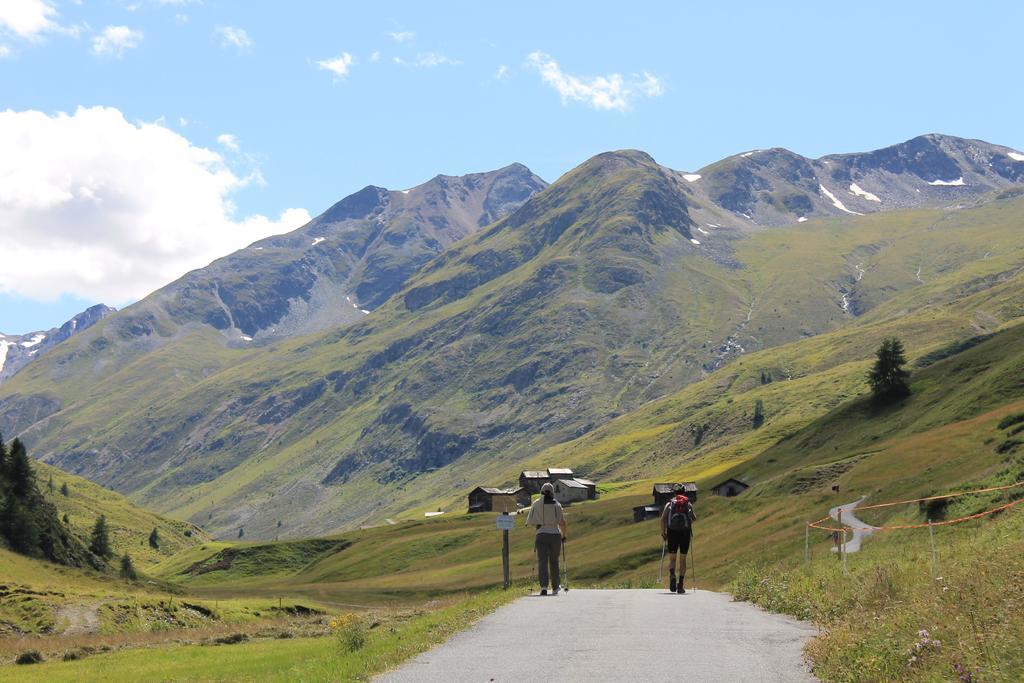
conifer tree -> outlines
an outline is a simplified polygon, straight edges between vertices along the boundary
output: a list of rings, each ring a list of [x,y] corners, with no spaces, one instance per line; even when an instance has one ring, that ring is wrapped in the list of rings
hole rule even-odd
[[[138,577],[132,561],[127,551],[122,557],[120,563],[120,577],[127,580],[134,580]]]
[[[48,479],[47,486],[48,490],[51,494],[55,491],[55,486],[53,480],[52,474],[51,474]]]
[[[23,444],[19,439],[15,439],[11,445],[6,470],[7,477],[12,494],[20,499],[25,500],[33,489],[35,482],[34,473],[25,448]]]
[[[903,344],[898,338],[885,338],[876,353],[876,361],[867,378],[872,390],[873,398],[878,403],[890,402],[907,396],[911,393],[907,380],[909,374],[903,367],[906,362]]]
[[[69,497],[69,489],[66,482],[63,482],[60,489],[61,494],[65,497]]]
[[[242,527],[240,527],[238,533],[238,538],[243,538],[244,536],[244,528]]]
[[[160,541],[159,534],[157,528],[153,528],[149,537],[149,543],[150,547],[155,549],[159,549],[159,545]]]
[[[755,405],[753,420],[752,420],[754,429],[760,428],[764,422],[765,417],[764,414],[763,403],[761,399],[757,399]]]
[[[23,502],[13,496],[8,496],[0,513],[2,514],[3,526],[0,530],[9,543],[11,550],[24,554],[33,554],[38,551],[39,541],[39,533],[36,522],[25,506]]]
[[[96,521],[92,531],[89,549],[95,555],[102,558],[107,559],[113,556],[113,552],[110,544],[109,535],[106,522],[105,515],[101,515]]]

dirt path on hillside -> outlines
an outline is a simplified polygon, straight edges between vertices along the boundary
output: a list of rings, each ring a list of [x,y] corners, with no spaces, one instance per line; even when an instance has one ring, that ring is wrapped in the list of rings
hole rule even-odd
[[[102,603],[97,602],[89,605],[66,605],[57,610],[55,617],[55,622],[58,628],[63,627],[62,635],[79,635],[97,633],[100,628],[99,608]]]
[[[803,644],[816,633],[813,626],[781,615],[768,613],[748,603],[734,602],[728,595],[707,591],[672,594],[665,590],[575,590],[555,596],[527,596],[497,610],[445,644],[423,654],[375,680],[385,683],[568,681],[705,681],[802,683],[815,681],[802,657]]]

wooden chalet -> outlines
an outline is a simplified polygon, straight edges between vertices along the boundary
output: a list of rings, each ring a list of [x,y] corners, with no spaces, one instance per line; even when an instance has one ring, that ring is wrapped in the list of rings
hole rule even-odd
[[[478,486],[468,494],[468,512],[472,513],[489,511],[508,512],[514,512],[520,507],[530,506],[530,494],[522,487],[514,489],[504,489]]]
[[[717,496],[732,497],[738,495],[750,487],[749,485],[735,478],[730,478],[711,488],[712,494]]]

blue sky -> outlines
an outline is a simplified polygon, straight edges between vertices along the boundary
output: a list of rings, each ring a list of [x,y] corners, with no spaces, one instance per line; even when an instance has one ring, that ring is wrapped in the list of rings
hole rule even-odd
[[[222,253],[293,224],[369,183],[402,190],[440,173],[461,174],[522,162],[549,181],[602,150],[640,147],[666,166],[689,171],[741,150],[781,145],[808,156],[878,148],[927,132],[943,132],[1023,148],[1020,39],[1024,5],[1016,2],[703,3],[257,2],[138,0],[4,0],[0,5],[0,112],[0,143],[17,148],[0,167],[0,184],[13,177],[20,193],[12,199],[0,189],[0,248],[17,254],[21,268],[0,277],[0,330],[9,334],[51,327],[99,299],[120,306]]]

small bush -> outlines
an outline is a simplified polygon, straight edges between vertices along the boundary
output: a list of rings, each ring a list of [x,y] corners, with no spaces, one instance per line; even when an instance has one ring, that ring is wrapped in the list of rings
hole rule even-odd
[[[22,665],[41,663],[44,661],[41,653],[35,650],[31,650],[19,654],[15,660],[15,664]]]
[[[1007,439],[996,447],[995,450],[997,453],[1002,454],[1013,452],[1016,448],[1024,442],[1017,439]]]
[[[998,423],[998,429],[1004,429],[1020,423],[1024,423],[1024,413],[1020,413],[1006,416]]]
[[[218,644],[237,644],[248,640],[248,636],[242,633],[236,633],[229,635],[216,638],[214,642]]]
[[[338,640],[339,646],[343,652],[354,652],[362,648],[366,643],[368,630],[364,621],[359,615],[349,613],[332,620],[330,626]]]

